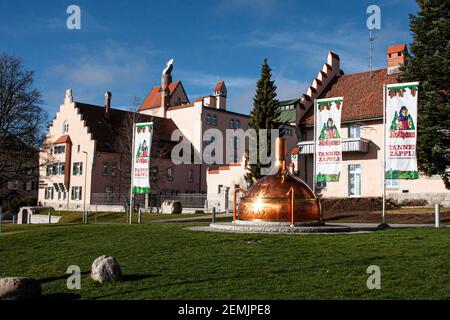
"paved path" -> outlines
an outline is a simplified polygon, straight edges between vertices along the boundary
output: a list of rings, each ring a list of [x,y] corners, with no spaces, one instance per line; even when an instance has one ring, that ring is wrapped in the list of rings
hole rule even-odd
[[[144,223],[160,223],[181,222],[193,222],[201,220],[212,220],[212,214],[208,214],[210,215],[206,215],[191,217],[183,218],[165,219],[149,221],[145,221]],[[219,218],[232,217],[234,213],[219,213],[221,214],[216,214],[216,219]]]

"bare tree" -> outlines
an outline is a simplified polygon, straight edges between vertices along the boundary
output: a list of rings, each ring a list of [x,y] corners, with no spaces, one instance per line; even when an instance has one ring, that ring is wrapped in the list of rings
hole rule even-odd
[[[21,60],[16,57],[4,53],[0,55],[0,185],[11,180],[29,180],[31,176],[36,174],[36,170],[39,166],[39,152],[46,148],[43,144],[48,123],[48,118],[46,113],[42,108],[43,101],[40,91],[33,87],[33,71],[25,70]]]

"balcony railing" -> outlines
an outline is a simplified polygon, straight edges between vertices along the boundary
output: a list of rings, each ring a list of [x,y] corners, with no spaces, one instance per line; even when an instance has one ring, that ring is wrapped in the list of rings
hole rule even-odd
[[[352,152],[367,153],[369,148],[370,140],[362,138],[342,138],[342,148],[343,152]],[[300,150],[300,154],[314,154],[314,141],[304,141],[298,143]]]

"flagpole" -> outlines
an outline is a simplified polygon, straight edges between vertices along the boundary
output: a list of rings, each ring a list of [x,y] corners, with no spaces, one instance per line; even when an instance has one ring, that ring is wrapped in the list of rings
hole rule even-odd
[[[134,163],[134,155],[135,151],[134,147],[135,143],[135,125],[134,116],[133,119],[133,124],[132,143],[131,162],[130,191],[130,198],[129,217],[129,224],[132,224],[132,215],[133,197],[133,191]]]
[[[385,222],[385,209],[386,187],[385,179],[386,163],[386,86],[384,83],[383,88],[383,155],[382,176],[382,224],[386,223]]]
[[[316,117],[317,103],[317,99],[314,99],[314,120],[313,124],[314,138],[314,143],[313,162],[313,193],[315,196],[316,192],[316,154],[317,150],[316,141],[317,137],[316,136],[316,129],[317,121]]]

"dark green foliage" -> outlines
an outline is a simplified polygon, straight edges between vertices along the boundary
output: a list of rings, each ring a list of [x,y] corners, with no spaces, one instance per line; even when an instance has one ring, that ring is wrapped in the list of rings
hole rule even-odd
[[[253,108],[250,115],[249,127],[256,130],[258,135],[260,129],[277,129],[281,126],[277,120],[280,115],[279,102],[277,99],[276,86],[273,80],[271,80],[272,75],[270,66],[269,65],[267,59],[265,59],[261,67],[261,76],[257,83],[256,92],[253,101]],[[261,167],[262,167],[258,153],[257,160],[257,164],[252,164],[248,166],[249,170],[245,177],[246,180],[251,186],[255,180],[261,178]],[[271,155],[271,141],[270,136],[267,137],[268,147],[267,154]]]
[[[8,211],[13,214],[17,214],[19,211],[20,207],[25,206],[30,206],[35,205],[35,200],[29,198],[25,198],[20,196],[14,196],[8,200],[7,204],[5,209]]]
[[[446,170],[449,166],[450,130],[450,104],[449,100],[450,86],[450,18],[449,14],[450,0],[417,0],[420,10],[418,14],[410,16],[410,28],[414,38],[410,46],[411,54],[407,56],[407,62],[400,77],[400,81],[419,81],[419,107],[417,128],[418,132],[418,148],[417,152],[419,169],[430,175],[438,174],[442,176],[447,188],[450,187],[450,176]]]

